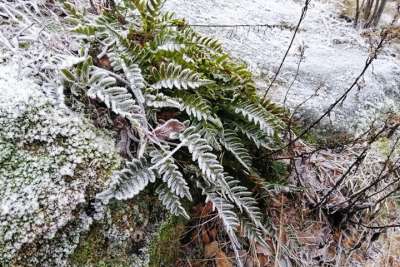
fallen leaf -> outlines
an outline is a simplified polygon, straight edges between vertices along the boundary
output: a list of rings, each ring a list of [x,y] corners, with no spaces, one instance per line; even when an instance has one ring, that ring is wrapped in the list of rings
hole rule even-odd
[[[216,266],[219,267],[233,267],[232,263],[231,262],[224,252],[220,251],[218,251],[216,255],[215,262],[216,260]]]
[[[220,250],[218,246],[218,242],[216,241],[210,243],[205,245],[204,252],[204,256],[208,258],[211,258],[217,255],[217,254]]]

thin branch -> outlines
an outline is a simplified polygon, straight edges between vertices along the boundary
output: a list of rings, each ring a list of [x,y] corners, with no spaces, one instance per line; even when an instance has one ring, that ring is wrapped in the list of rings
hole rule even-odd
[[[277,79],[277,78],[280,73],[284,63],[288,55],[290,50],[293,45],[295,38],[300,28],[301,23],[302,23],[305,18],[311,0],[305,0],[305,2],[300,18],[296,27],[290,43],[281,62],[279,67],[272,80],[265,92],[263,98],[265,104],[266,98],[266,97],[273,84],[274,84]]]

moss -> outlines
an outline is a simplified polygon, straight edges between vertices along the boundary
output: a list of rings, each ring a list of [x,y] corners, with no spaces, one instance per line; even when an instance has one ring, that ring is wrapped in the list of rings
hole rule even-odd
[[[161,225],[159,230],[157,234],[150,244],[150,262],[149,266],[153,267],[166,266],[175,266],[175,263],[179,255],[180,240],[179,238],[184,232],[185,228],[185,224],[183,219],[175,216],[171,216],[168,220]]]
[[[72,255],[70,259],[72,265],[79,266],[120,266],[122,267],[129,266],[127,259],[121,258],[120,253],[115,253],[119,257],[114,258],[106,253],[106,248],[107,244],[106,240],[102,234],[102,229],[100,225],[96,223],[91,229],[89,233],[82,240],[75,251]]]
[[[156,222],[162,221],[164,212],[160,207],[158,202],[144,193],[133,199],[128,201],[122,201],[112,200],[105,210],[105,214],[104,218],[94,223],[88,233],[81,236],[78,246],[70,257],[69,261],[72,266],[134,266],[136,267],[147,266],[150,259],[149,254],[149,245],[154,233],[157,228]]]
[[[384,138],[379,139],[377,143],[377,147],[380,153],[381,152],[384,156],[388,156],[390,154],[391,146],[390,140],[388,138],[384,137]]]

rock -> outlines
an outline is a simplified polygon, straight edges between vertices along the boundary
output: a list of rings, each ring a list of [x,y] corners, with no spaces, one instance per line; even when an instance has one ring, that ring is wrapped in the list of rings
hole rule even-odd
[[[282,69],[281,73],[270,95],[274,100],[282,103],[287,91],[295,76],[301,47],[305,49],[304,59],[300,67],[299,74],[288,95],[287,106],[292,109],[314,94],[319,87],[318,94],[303,105],[299,112],[299,117],[311,121],[317,118],[350,86],[361,71],[369,52],[369,38],[361,37],[362,33],[344,20],[338,18],[340,10],[337,1],[311,1],[310,7],[293,46]],[[245,61],[258,76],[258,83],[261,94],[267,88],[285,53],[293,33],[290,29],[296,26],[305,1],[285,0],[251,0],[226,1],[206,0],[193,1],[183,0],[168,0],[164,9],[174,11],[178,17],[183,17],[191,24],[222,24],[226,25],[243,24],[268,24],[275,27],[247,27],[221,28],[195,27],[195,29],[215,37],[223,42],[224,46],[233,56]],[[367,72],[359,85],[359,89],[355,89],[340,106],[331,113],[331,117],[324,120],[321,128],[339,130],[355,133],[364,130],[375,117],[380,117],[387,111],[399,112],[400,106],[400,60],[391,56],[400,52],[387,44],[385,49]]]
[[[131,266],[145,266],[148,261],[147,245],[155,229],[154,216],[161,216],[162,212],[157,208],[153,215],[150,211],[152,201],[111,202],[109,207],[104,207],[104,216],[97,221],[93,220],[94,212],[92,205],[96,194],[105,188],[113,171],[120,167],[121,160],[116,151],[112,134],[97,129],[81,116],[73,112],[64,106],[56,104],[42,93],[43,89],[17,68],[19,66],[11,63],[0,67],[0,262],[7,265],[30,266],[84,266],[88,264],[96,264],[102,261],[107,262],[116,255],[120,256],[119,262]],[[96,249],[97,258],[82,252],[88,249]]]

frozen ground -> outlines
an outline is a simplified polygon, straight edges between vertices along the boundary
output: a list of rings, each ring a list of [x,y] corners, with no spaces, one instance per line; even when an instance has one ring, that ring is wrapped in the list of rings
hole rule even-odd
[[[304,46],[305,52],[299,75],[289,92],[287,104],[293,108],[313,94],[319,88],[318,95],[306,103],[300,110],[303,120],[309,121],[323,113],[326,108],[349,87],[363,67],[369,51],[369,44],[359,30],[352,29],[352,24],[338,18],[339,12],[338,1],[313,0],[293,47],[279,77],[277,85],[270,94],[276,101],[283,101],[288,87],[295,77],[299,55],[299,47]],[[375,116],[380,116],[385,112],[400,109],[400,55],[394,48],[384,51],[366,74],[358,90],[354,91],[341,106],[336,109],[325,123],[332,123],[335,129],[343,129],[355,132],[365,128]],[[231,1],[209,0],[168,0],[165,8],[175,12],[178,17],[185,17],[190,24],[276,24],[295,26],[300,16],[304,1],[294,0],[241,0]],[[270,78],[278,67],[288,45],[293,32],[289,30],[257,28],[251,30],[244,28],[199,28],[198,30],[217,37],[234,56],[246,61],[261,78],[259,84],[261,90],[265,89]]]

